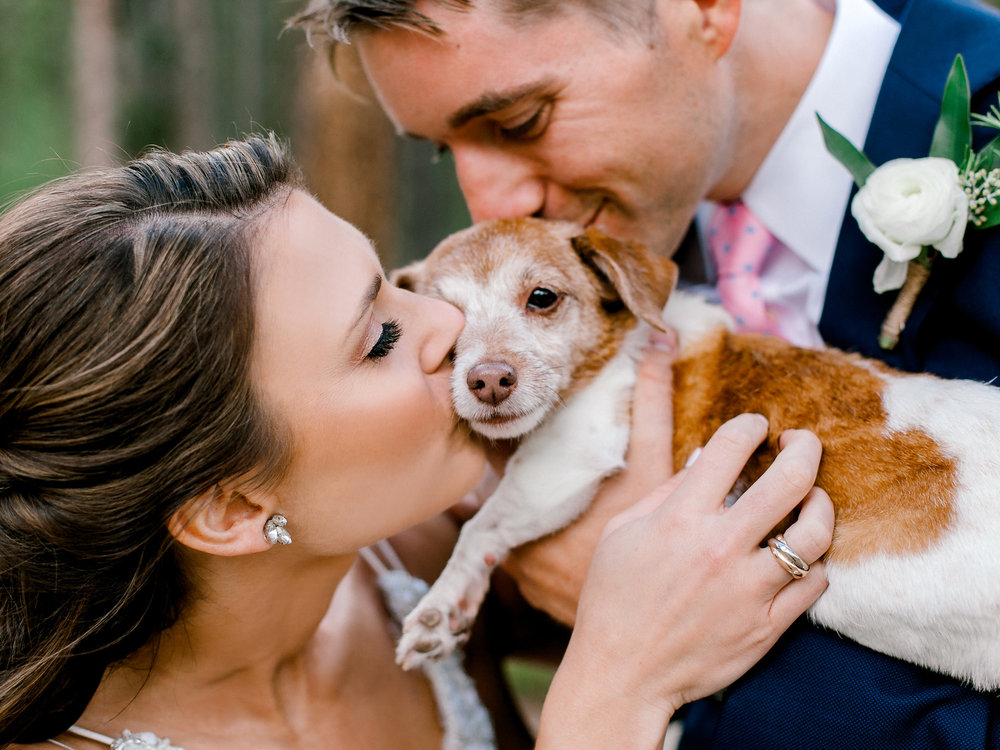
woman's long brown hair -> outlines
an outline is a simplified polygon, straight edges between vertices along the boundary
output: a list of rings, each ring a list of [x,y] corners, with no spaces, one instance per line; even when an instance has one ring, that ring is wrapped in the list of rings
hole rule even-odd
[[[73,175],[43,187],[0,215],[0,745],[36,742],[59,734],[80,715],[109,665],[125,657],[175,621],[188,591],[166,523],[180,506],[225,479],[253,475],[265,483],[279,474],[287,458],[281,431],[261,406],[248,372],[254,325],[254,235],[298,180],[291,159],[275,138],[254,136],[205,153],[152,152],[124,166]]]

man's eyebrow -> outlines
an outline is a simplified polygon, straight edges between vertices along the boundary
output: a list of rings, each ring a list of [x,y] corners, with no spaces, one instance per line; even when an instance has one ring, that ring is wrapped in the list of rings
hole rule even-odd
[[[381,275],[376,275],[366,291],[365,295],[360,304],[360,313],[352,326],[352,331],[362,321],[373,304],[379,293],[383,281]]]
[[[463,106],[447,118],[449,128],[458,129],[473,119],[502,110],[516,103],[520,100],[537,94],[551,87],[551,80],[544,79],[502,92],[486,92],[473,101]]]

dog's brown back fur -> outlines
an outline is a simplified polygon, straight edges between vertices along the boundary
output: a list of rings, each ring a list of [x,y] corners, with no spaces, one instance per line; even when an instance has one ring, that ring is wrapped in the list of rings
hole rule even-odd
[[[801,428],[813,431],[825,447],[817,484],[828,492],[836,506],[837,526],[827,559],[847,563],[881,552],[893,554],[916,552],[931,546],[952,522],[956,475],[956,464],[924,434],[915,430],[888,432],[881,396],[885,383],[873,372],[874,362],[862,367],[860,357],[835,350],[801,350],[773,337],[732,334],[722,331],[685,352],[675,366],[674,420],[675,461],[679,470],[696,447],[702,446],[723,422],[743,412],[757,412],[768,418],[770,425],[767,441],[753,456],[743,475],[753,482],[777,456],[779,435],[787,428]]]

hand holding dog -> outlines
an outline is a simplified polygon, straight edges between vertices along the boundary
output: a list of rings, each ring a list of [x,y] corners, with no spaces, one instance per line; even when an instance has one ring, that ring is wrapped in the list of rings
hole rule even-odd
[[[558,734],[540,737],[538,746],[606,747],[611,746],[654,746],[672,713],[683,704],[716,691],[731,683],[763,656],[781,634],[826,588],[825,570],[818,559],[831,543],[833,508],[824,491],[812,487],[821,453],[819,442],[811,433],[792,430],[781,436],[782,451],[767,472],[729,509],[722,503],[746,460],[767,434],[767,422],[758,415],[741,415],[722,426],[693,464],[608,523],[596,547],[579,602],[574,633],[545,707],[562,712],[564,702],[581,709],[580,724],[568,726],[556,725]],[[813,567],[807,577],[794,582],[760,543],[773,527],[798,506],[800,514],[784,535]],[[620,719],[592,728],[585,715],[616,716]],[[633,623],[656,623],[655,627],[635,628]],[[621,684],[608,686],[608,677],[622,679]],[[590,697],[587,686],[597,686]]]

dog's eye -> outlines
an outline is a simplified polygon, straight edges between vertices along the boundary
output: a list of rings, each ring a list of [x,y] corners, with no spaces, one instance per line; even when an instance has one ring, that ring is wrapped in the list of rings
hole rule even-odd
[[[559,298],[558,294],[546,288],[540,287],[536,287],[529,295],[527,303],[528,308],[534,310],[546,310],[551,308],[558,302]]]

